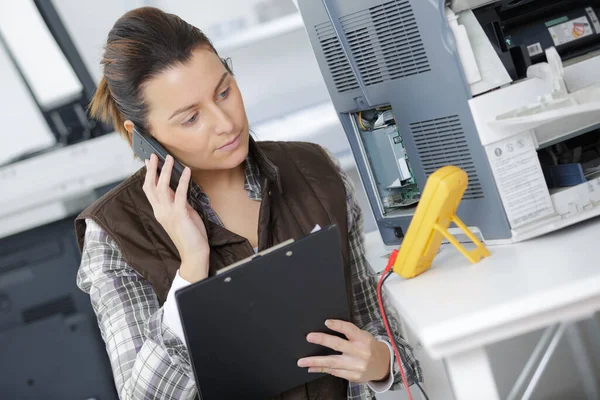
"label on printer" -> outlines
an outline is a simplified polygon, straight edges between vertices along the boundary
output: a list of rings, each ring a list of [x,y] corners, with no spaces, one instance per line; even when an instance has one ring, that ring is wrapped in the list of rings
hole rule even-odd
[[[555,210],[551,199],[538,158],[533,139],[529,133],[512,136],[508,139],[485,146],[488,157],[501,198],[508,218],[512,228],[516,228],[555,214]]]
[[[542,47],[540,43],[539,42],[526,47],[528,48],[527,49],[530,57],[532,57],[539,54],[543,54],[544,52]]]
[[[548,28],[550,34],[556,46],[563,45],[594,34],[594,30],[591,23],[586,16],[584,16],[579,18],[570,20],[560,24],[552,26]],[[596,14],[592,10],[592,13]]]

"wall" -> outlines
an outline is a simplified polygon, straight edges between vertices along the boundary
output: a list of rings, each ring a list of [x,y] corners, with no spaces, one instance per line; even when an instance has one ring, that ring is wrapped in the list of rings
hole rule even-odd
[[[223,54],[232,58],[234,70],[238,78],[243,95],[250,121],[255,123],[292,112],[310,106],[331,100],[330,99],[304,28],[269,40],[254,46],[237,49]]]
[[[255,45],[221,54],[232,58],[233,66],[243,94],[250,121],[255,124],[270,118],[330,100],[308,40],[303,29],[299,29],[291,33],[259,43]],[[101,77],[101,69],[99,63],[108,32],[116,20],[129,9],[147,4],[155,6],[178,15],[201,29],[207,29],[212,25],[228,19],[235,19],[252,13],[254,5],[260,0],[225,0],[217,2],[156,0],[152,1],[128,1],[110,0],[102,1],[54,0],[58,10],[86,64],[97,82]]]
[[[97,82],[101,76],[101,69],[99,64],[108,33],[117,19],[127,11],[136,7],[145,5],[145,1],[122,0],[83,1],[72,0],[52,0],[70,35],[90,72]]]
[[[145,3],[162,9],[168,12],[178,15],[190,23],[196,26],[202,30],[209,30],[211,26],[220,22],[228,20],[234,20],[240,18],[246,19],[250,23],[255,23],[257,19],[253,16],[255,6],[262,0],[228,0],[216,2],[203,1],[159,0],[150,0]]]

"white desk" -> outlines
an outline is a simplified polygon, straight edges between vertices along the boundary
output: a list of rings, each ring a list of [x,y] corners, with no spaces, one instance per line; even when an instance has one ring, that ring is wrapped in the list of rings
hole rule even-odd
[[[493,400],[499,397],[484,346],[496,342],[559,323],[589,318],[600,309],[600,219],[595,219],[537,239],[513,245],[491,247],[492,256],[473,266],[452,247],[445,245],[437,256],[431,269],[415,279],[405,280],[396,275],[387,279],[386,288],[389,298],[408,327],[433,359],[444,359],[456,400],[473,399]],[[385,251],[377,232],[367,235],[367,255],[371,264],[380,268],[386,264],[380,257]]]

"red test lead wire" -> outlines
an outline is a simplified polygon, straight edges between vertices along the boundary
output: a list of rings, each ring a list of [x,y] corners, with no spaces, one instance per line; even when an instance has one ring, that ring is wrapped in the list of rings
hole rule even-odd
[[[413,400],[403,367],[401,358],[394,338],[389,325],[385,311],[382,294],[383,283],[386,277],[391,271],[392,269],[398,254],[398,250],[394,250],[391,254],[388,260],[387,266],[382,274],[377,287],[377,298],[381,315],[386,329],[387,334],[391,344],[393,347],[395,355],[400,371],[403,383],[408,396],[409,400]],[[393,371],[389,372],[393,374]]]

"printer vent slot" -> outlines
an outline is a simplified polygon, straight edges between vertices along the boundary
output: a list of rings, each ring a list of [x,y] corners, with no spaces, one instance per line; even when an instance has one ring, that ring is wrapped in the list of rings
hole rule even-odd
[[[359,87],[351,68],[333,28],[331,22],[320,24],[315,27],[317,36],[321,45],[322,50],[336,88],[339,93],[343,93],[349,91],[357,89]]]
[[[478,174],[469,149],[468,143],[463,130],[459,116],[450,116],[431,120],[411,123],[410,127],[420,159],[427,177],[442,166],[453,165],[459,167],[469,175],[469,184],[463,198],[471,200],[485,198]]]
[[[341,17],[340,22],[361,76],[366,86],[373,85],[431,71],[430,63],[409,0],[393,0],[380,5]],[[342,93],[346,91],[357,89],[358,85],[331,23],[327,22],[315,26],[317,36],[338,92]]]
[[[345,32],[353,55],[358,65],[362,77],[366,85],[371,85],[387,81],[406,77],[430,71],[430,65],[411,5],[409,0],[393,0],[363,11],[344,16],[339,20]]]
[[[71,296],[63,296],[27,309],[22,312],[22,318],[25,323],[29,323],[49,317],[59,313],[65,316],[73,314],[76,312],[76,308],[74,300]]]

